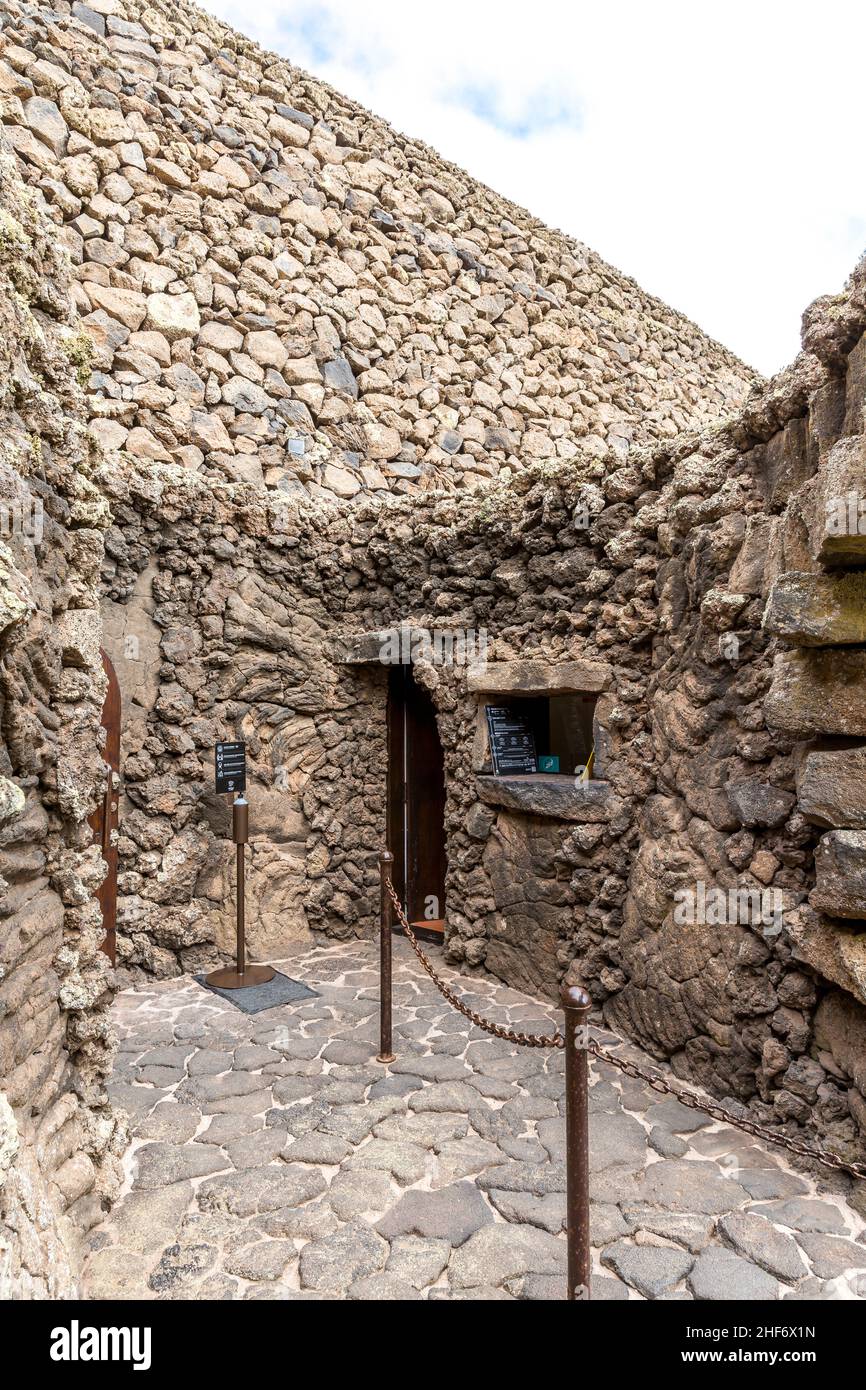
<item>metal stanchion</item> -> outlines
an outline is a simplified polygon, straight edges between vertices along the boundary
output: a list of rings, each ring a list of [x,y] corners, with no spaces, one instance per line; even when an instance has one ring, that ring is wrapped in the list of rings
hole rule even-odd
[[[588,1107],[588,1069],[587,1032],[591,1001],[589,995],[580,987],[562,985],[561,1002],[565,1016],[566,1163],[567,1175],[567,1224],[568,1300],[588,1300],[590,1296],[589,1162]]]
[[[386,881],[390,878],[394,857],[390,851],[384,850],[379,854],[380,877],[380,1048],[376,1061],[386,1064],[396,1060],[392,1049],[392,933],[391,900],[387,890]]]
[[[241,794],[233,803],[233,839],[236,845],[237,879],[236,899],[237,911],[236,966],[217,969],[206,976],[207,983],[222,989],[246,988],[268,982],[274,977],[275,971],[269,965],[246,965],[245,927],[245,847],[249,837],[249,804]]]

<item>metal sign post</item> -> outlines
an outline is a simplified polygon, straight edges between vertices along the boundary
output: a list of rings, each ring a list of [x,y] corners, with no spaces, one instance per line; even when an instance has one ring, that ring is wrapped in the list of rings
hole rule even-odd
[[[591,1259],[589,1217],[588,1052],[588,1021],[591,1008],[591,998],[581,987],[562,984],[560,998],[565,1017],[566,1183],[567,1300],[584,1300],[590,1299]]]
[[[379,854],[380,876],[380,1048],[376,1058],[378,1062],[386,1064],[395,1061],[395,1055],[392,1049],[392,938],[391,903],[387,888],[394,860],[393,854],[386,849]]]
[[[249,804],[243,795],[246,784],[245,744],[237,743],[216,745],[215,760],[216,786],[217,792],[236,791],[240,793],[232,804],[233,826],[233,840],[236,846],[237,883],[236,890],[237,927],[235,968],[226,967],[215,970],[205,977],[209,985],[224,989],[245,988],[265,983],[274,978],[275,971],[269,965],[248,965],[246,961],[245,922],[245,847],[249,838]]]

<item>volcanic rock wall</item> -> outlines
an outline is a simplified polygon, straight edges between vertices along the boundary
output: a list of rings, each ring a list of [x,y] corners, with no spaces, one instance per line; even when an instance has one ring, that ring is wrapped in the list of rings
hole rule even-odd
[[[96,346],[91,405],[94,434],[123,461],[171,461],[213,480],[245,480],[296,496],[329,499],[466,486],[518,471],[537,458],[562,460],[672,437],[687,425],[715,419],[743,400],[751,374],[734,357],[581,245],[549,229],[343,97],[187,4],[116,0],[34,7],[7,0],[0,15],[0,110],[27,179],[42,192],[73,260],[76,302]]]
[[[680,1074],[698,1076],[712,1091],[731,1089],[745,1099],[756,1089],[763,1119],[813,1125],[842,1150],[862,1150],[866,1122],[862,1043],[866,1037],[866,910],[860,887],[859,830],[866,796],[856,778],[864,731],[859,619],[863,541],[849,507],[866,496],[863,435],[866,266],[861,262],[844,295],[814,304],[804,319],[804,353],[730,426],[678,461],[651,523],[658,540],[658,622],[650,696],[658,793],[646,805],[617,948],[627,982],[606,1007],[611,1022],[669,1057]],[[756,929],[716,918],[678,923],[669,909],[674,892],[696,885],[775,896],[770,917]]]
[[[344,98],[190,6],[98,0],[42,10],[9,2],[0,17],[0,110],[24,177],[40,192],[72,260],[76,304],[94,347],[89,402],[92,432],[106,455],[100,482],[113,503],[105,566],[105,644],[119,672],[124,707],[121,955],[126,963],[165,973],[206,963],[231,943],[230,855],[221,844],[226,807],[203,794],[212,740],[238,728],[262,762],[253,857],[254,947],[265,951],[307,927],[309,912],[329,918],[332,930],[355,930],[360,886],[350,847],[362,836],[355,805],[338,827],[327,823],[348,756],[369,769],[360,796],[378,840],[381,826],[382,700],[372,700],[364,752],[340,749],[340,710],[358,701],[357,678],[324,666],[320,640],[344,585],[328,552],[325,581],[298,572],[285,532],[294,504],[448,490],[515,475],[535,459],[568,460],[582,453],[626,455],[633,444],[672,437],[687,423],[713,419],[743,398],[749,374],[735,358],[579,244],[560,236]],[[315,512],[298,530],[314,576],[330,519]],[[298,592],[305,595],[308,627],[285,643]],[[245,497],[237,534],[225,520]],[[181,498],[174,513],[164,505],[164,490]]]
[[[12,151],[0,142],[0,876],[0,1297],[62,1297],[74,1294],[78,1234],[97,1221],[117,1175],[114,1154],[122,1140],[108,1106],[103,1082],[111,1063],[111,1037],[106,1015],[111,973],[102,946],[101,913],[93,897],[104,867],[85,820],[103,783],[98,732],[104,682],[99,653],[99,576],[107,509],[93,482],[81,373],[86,381],[89,344],[70,311],[67,270],[58,254],[53,226],[40,215],[37,198],[19,184]]]
[[[59,1254],[31,1235],[42,1210],[88,1223],[111,1183],[114,1133],[100,1084],[109,1060],[108,978],[93,895],[102,868],[83,823],[100,783],[97,570],[102,567],[103,640],[119,672],[124,708],[119,949],[122,965],[166,976],[224,960],[233,940],[227,807],[211,793],[213,742],[243,737],[251,765],[250,944],[263,957],[311,928],[339,936],[372,931],[385,808],[385,669],[369,636],[397,622],[490,634],[487,670],[417,665],[435,703],[447,771],[447,934],[452,959],[549,994],[564,974],[585,980],[612,1023],[687,1075],[792,1128],[809,1123],[849,1153],[862,1148],[866,1100],[866,991],[860,918],[864,872],[861,547],[857,509],[863,478],[864,277],[807,316],[804,356],[722,425],[746,394],[749,373],[734,358],[578,244],[550,230],[340,96],[187,5],[116,0],[34,7],[8,0],[0,14],[0,116],[34,200],[23,203],[3,168],[10,222],[0,225],[10,366],[4,404],[5,490],[41,489],[51,545],[10,538],[4,643],[5,820],[0,824],[9,913],[0,1022],[0,1171],[13,1287],[39,1293],[63,1289],[75,1236],[58,1223]],[[595,781],[519,793],[491,778],[482,707],[489,696],[549,689],[597,693]],[[677,921],[676,895],[699,888],[777,893],[784,922]],[[57,245],[66,246],[85,339],[71,319]],[[55,220],[49,241],[36,204]]]
[[[124,800],[121,807],[118,952],[121,963],[165,976],[210,966],[234,949],[233,850],[226,799],[213,794],[213,743],[235,735],[247,744],[251,816],[246,932],[254,958],[267,957],[309,929],[309,915],[326,920],[331,934],[346,935],[369,926],[375,867],[368,863],[371,848],[380,845],[384,813],[384,670],[373,671],[360,682],[327,660],[326,639],[335,626],[329,607],[353,580],[346,553],[330,549],[331,515],[314,507],[301,518],[293,499],[247,485],[212,486],[181,468],[156,464],[130,472],[106,462],[98,474],[115,518],[106,540],[111,560],[104,611],[107,648],[114,658],[129,712],[124,731]]]
[[[285,932],[370,933],[376,925],[376,855],[384,837],[386,673],[376,635],[400,622],[452,632],[486,629],[490,643],[484,669],[418,662],[415,677],[431,691],[446,759],[447,951],[468,969],[484,966],[515,986],[552,994],[563,974],[585,981],[613,1025],[715,1092],[736,1097],[772,1123],[813,1126],[844,1152],[862,1150],[866,1011],[862,919],[863,744],[859,530],[839,532],[834,499],[866,496],[862,448],[866,307],[862,266],[844,295],[809,311],[803,355],[722,428],[653,450],[526,469],[514,480],[466,496],[409,498],[337,508],[302,507],[251,486],[215,489],[176,466],[99,473],[128,551],[115,559],[118,602],[148,579],[164,665],[127,764],[127,792],[138,812],[125,817],[122,915],[127,961],[167,974],[209,962],[231,942],[226,811],[210,795],[212,740],[219,734],[246,738],[252,758],[253,947],[266,955]],[[595,780],[577,789],[560,779],[519,791],[492,777],[482,709],[492,697],[547,689],[597,693]],[[737,911],[677,918],[678,895],[722,893]]]
[[[493,639],[486,672],[417,667],[437,706],[448,779],[449,868],[447,912],[450,954],[472,966],[481,962],[512,984],[551,992],[564,969],[587,983],[614,1025],[714,1092],[738,1097],[771,1123],[814,1126],[843,1152],[862,1153],[865,1131],[863,1051],[866,1029],[864,858],[862,595],[866,486],[864,443],[866,266],[860,265],[844,295],[815,304],[805,318],[804,354],[722,429],[653,452],[526,473],[512,486],[465,502],[361,511],[351,522],[353,578],[344,595],[347,634],[406,620],[427,628],[487,629]],[[479,709],[486,691],[541,689],[601,691],[596,718],[597,782],[571,795],[504,789],[491,780]],[[678,896],[716,895],[716,911],[677,916]]]

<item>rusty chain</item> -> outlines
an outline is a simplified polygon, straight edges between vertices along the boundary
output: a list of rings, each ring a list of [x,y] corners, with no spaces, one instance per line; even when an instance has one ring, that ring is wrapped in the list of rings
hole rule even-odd
[[[708,1100],[688,1088],[672,1084],[657,1072],[652,1072],[617,1056],[596,1039],[588,1038],[586,1042],[587,1051],[598,1060],[609,1064],[630,1078],[642,1081],[655,1091],[672,1097],[688,1107],[802,1158],[811,1160],[866,1181],[866,1164],[850,1163],[827,1151],[809,1145],[749,1119],[735,1116],[723,1106]],[[407,919],[390,878],[386,877],[385,886],[401,926],[422,966],[447,1002],[476,1026],[502,1040],[525,1046],[562,1049],[566,1039],[559,1033],[548,1035],[526,1034],[492,1022],[466,1006],[440,977],[420,946]]]
[[[421,948],[406,917],[390,878],[385,877],[385,886],[404,932],[421,964],[447,1002],[476,1026],[500,1039],[524,1046],[547,1048],[564,1048],[565,1038],[559,1033],[547,1036],[514,1031],[486,1019],[480,1014],[468,1008],[439,976]]]
[[[827,1151],[811,1146],[752,1120],[735,1116],[722,1105],[705,1099],[693,1091],[670,1083],[658,1073],[645,1070],[634,1063],[618,1057],[595,1039],[589,1039],[586,1045],[590,1054],[599,1060],[610,1064],[629,1077],[643,1081],[656,1091],[671,1096],[689,1108],[702,1112],[714,1119],[730,1125],[766,1142],[779,1146],[800,1157],[810,1159],[828,1167],[845,1172],[861,1180],[866,1180],[866,1164],[850,1163]]]

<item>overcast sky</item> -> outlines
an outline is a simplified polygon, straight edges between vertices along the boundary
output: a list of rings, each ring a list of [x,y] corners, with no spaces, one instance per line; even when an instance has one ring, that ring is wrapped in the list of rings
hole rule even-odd
[[[814,296],[838,291],[866,246],[866,184],[863,149],[863,62],[866,51],[866,9],[861,0],[747,0],[643,0],[521,0],[437,0],[204,0],[206,8],[434,148],[553,226],[574,235],[768,375],[790,361],[798,351],[800,314]]]

